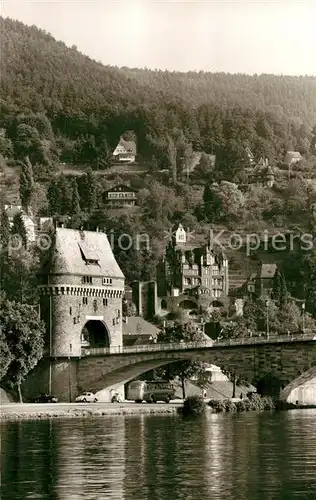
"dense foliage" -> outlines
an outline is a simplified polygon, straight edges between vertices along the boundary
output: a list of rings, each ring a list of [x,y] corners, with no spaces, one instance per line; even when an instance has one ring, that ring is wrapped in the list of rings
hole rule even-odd
[[[131,129],[136,135],[139,153],[148,159],[154,156],[153,167],[173,168],[175,178],[184,166],[193,149],[217,154],[219,168],[223,177],[230,181],[236,174],[236,165],[246,161],[242,146],[249,145],[259,157],[263,155],[281,160],[287,148],[308,152],[313,140],[312,128],[316,122],[316,79],[311,77],[280,77],[269,75],[253,76],[189,72],[185,74],[103,66],[78,52],[75,47],[69,48],[62,42],[58,42],[49,34],[34,27],[27,27],[20,22],[0,18],[2,62],[1,93],[2,97],[0,125],[8,134],[0,140],[0,152],[5,158],[13,154],[22,159],[27,155],[33,164],[51,164],[58,159],[72,163],[87,163],[99,168],[107,168],[111,149],[115,147],[120,135]]]
[[[202,397],[192,395],[194,396],[189,396],[184,400],[183,407],[181,408],[183,416],[197,416],[201,415],[205,412],[206,408],[206,404]]]
[[[4,296],[0,296],[1,351],[1,358],[5,356],[0,365],[1,371],[0,376],[1,381],[8,384],[9,386],[17,388],[20,402],[22,402],[21,385],[27,375],[36,365],[42,356],[43,352],[44,336],[44,332],[45,328],[43,322],[39,320],[38,312],[32,306],[15,302],[8,301]]]

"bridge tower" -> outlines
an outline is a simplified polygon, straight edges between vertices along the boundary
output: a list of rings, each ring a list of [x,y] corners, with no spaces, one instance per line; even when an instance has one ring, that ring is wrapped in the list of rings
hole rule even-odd
[[[44,357],[31,379],[37,378],[36,383],[29,384],[33,393],[40,384],[41,392],[52,393],[65,400],[73,400],[80,390],[94,390],[89,387],[77,388],[76,373],[76,362],[90,348],[101,347],[122,346],[122,299],[124,292],[124,276],[116,261],[105,233],[99,232],[72,230],[60,227],[55,230],[51,247],[48,252],[42,269],[41,282],[39,289],[40,296],[41,316],[46,325],[45,349]]]

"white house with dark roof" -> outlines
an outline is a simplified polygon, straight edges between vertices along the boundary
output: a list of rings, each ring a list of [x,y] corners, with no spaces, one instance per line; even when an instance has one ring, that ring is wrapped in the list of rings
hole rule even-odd
[[[287,152],[284,159],[284,163],[289,166],[291,166],[301,161],[302,161],[303,158],[300,152],[296,151],[287,151]]]
[[[128,162],[130,163],[135,162],[137,151],[137,147],[135,141],[131,140],[128,141],[121,137],[113,153],[113,158],[115,161],[122,162]]]
[[[108,205],[113,206],[125,206],[127,205],[132,206],[136,205],[137,199],[137,191],[129,186],[122,184],[120,184],[108,190],[104,194],[104,200]]]

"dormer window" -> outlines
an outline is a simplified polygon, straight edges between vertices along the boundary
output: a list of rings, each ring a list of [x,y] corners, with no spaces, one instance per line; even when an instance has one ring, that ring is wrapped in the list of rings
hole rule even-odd
[[[89,246],[83,241],[79,242],[79,246],[82,258],[87,265],[98,265],[99,263],[99,257],[96,252],[95,249],[90,246]]]
[[[102,281],[103,285],[112,285],[112,278],[109,278],[103,277]]]

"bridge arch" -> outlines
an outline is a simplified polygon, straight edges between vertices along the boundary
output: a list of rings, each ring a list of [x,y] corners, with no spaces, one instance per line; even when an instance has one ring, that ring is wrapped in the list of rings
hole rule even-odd
[[[85,324],[81,332],[82,340],[88,344],[90,348],[99,347],[110,347],[110,336],[109,331],[106,325],[103,321],[99,320],[88,320]]]
[[[92,354],[79,360],[77,375],[78,384],[98,390],[106,388],[116,384],[123,384],[144,373],[153,369],[182,360],[192,360],[206,362],[220,367],[235,374],[238,379],[246,381],[258,388],[258,392],[275,396],[286,400],[295,388],[312,379],[316,376],[316,341],[312,340],[290,339],[286,336],[268,342],[264,339],[248,339],[240,344],[216,342],[213,346],[208,347],[198,346],[173,347],[169,350],[157,345],[150,351],[128,351],[111,355],[98,353]]]
[[[288,401],[291,395],[291,393],[304,384],[305,384],[316,378],[316,364],[304,372],[285,386],[281,391],[280,395],[280,399],[284,401]]]

